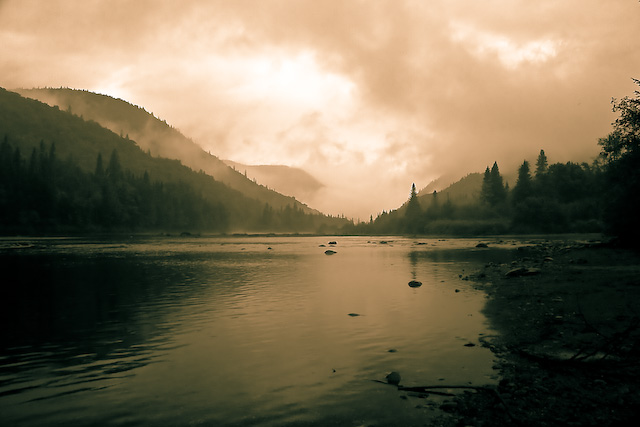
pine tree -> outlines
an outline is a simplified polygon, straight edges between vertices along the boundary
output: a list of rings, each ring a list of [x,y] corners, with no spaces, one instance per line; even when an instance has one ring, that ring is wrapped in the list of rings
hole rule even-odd
[[[531,178],[529,162],[525,160],[518,170],[518,176],[516,184],[513,190],[513,202],[518,203],[531,196],[533,191],[532,178]]]
[[[487,204],[491,204],[491,172],[489,167],[487,166],[484,173],[482,185],[481,190],[481,200]]]
[[[404,228],[406,232],[411,233],[416,233],[420,231],[421,227],[421,223],[422,211],[418,198],[416,190],[415,183],[413,183],[411,189],[410,197],[407,203],[407,208],[405,214],[404,222],[405,226]]]
[[[506,200],[507,190],[504,185],[502,176],[501,176],[497,162],[494,162],[491,171],[491,184],[493,196],[493,204],[494,206],[505,201]]]
[[[507,191],[503,183],[503,179],[500,174],[497,162],[494,162],[492,168],[487,167],[484,174],[481,192],[481,200],[490,206],[494,207],[506,200]]]
[[[536,178],[538,178],[544,175],[548,170],[548,160],[546,155],[545,154],[544,150],[541,149],[538,157],[536,163],[536,173],[535,171]]]

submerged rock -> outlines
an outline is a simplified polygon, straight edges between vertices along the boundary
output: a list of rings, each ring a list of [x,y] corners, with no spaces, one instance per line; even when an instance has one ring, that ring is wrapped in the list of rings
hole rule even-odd
[[[415,280],[411,280],[408,284],[408,286],[414,288],[422,286],[422,282]]]
[[[356,313],[349,313],[348,315],[352,317],[356,317],[361,315],[357,313]]]
[[[337,253],[336,251],[330,250],[326,250],[325,253],[327,255],[332,255]]]
[[[476,248],[488,248],[488,245],[485,243],[478,243],[476,246]]]
[[[330,245],[337,245],[337,242],[335,241],[331,241],[327,243]]]

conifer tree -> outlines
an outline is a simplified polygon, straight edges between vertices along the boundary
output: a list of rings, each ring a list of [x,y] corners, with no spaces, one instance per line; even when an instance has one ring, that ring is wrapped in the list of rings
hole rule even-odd
[[[526,159],[518,170],[518,176],[516,184],[513,190],[513,202],[516,203],[521,202],[532,194],[533,189],[529,163]]]
[[[421,222],[422,210],[418,198],[416,190],[415,183],[413,183],[411,189],[410,197],[407,203],[407,209],[405,213],[405,231],[409,233],[416,233],[420,231],[421,226]]]
[[[544,150],[541,149],[538,157],[536,163],[536,173],[535,171],[536,178],[538,178],[542,176],[547,172],[548,168],[548,160]]]
[[[507,191],[504,185],[502,175],[501,177],[497,163],[496,161],[491,168],[487,167],[484,174],[481,192],[481,200],[490,206],[494,207],[506,200]]]

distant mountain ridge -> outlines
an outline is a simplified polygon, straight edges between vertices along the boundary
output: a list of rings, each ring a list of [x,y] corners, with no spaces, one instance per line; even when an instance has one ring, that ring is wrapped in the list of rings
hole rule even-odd
[[[143,109],[120,99],[87,91],[63,88],[47,88],[43,89],[19,89],[15,91],[26,97],[33,98],[95,122],[119,135],[135,141],[141,149],[155,156],[179,160],[185,165],[196,171],[201,170],[223,183],[247,196],[268,204],[274,208],[283,208],[288,205],[297,207],[307,213],[320,213],[290,196],[286,196],[253,181],[239,170],[235,170],[214,155],[205,151],[193,141],[165,122]]]
[[[223,160],[223,162],[237,171],[244,174],[250,179],[254,179],[259,183],[284,194],[296,197],[299,200],[306,200],[311,199],[316,192],[325,186],[310,174],[302,169],[283,165],[248,165],[228,160]]]

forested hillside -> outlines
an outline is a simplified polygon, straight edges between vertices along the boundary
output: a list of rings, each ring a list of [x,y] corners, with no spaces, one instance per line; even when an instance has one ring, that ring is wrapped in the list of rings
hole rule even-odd
[[[131,140],[73,114],[0,88],[0,127],[2,171],[0,175],[0,215],[3,233],[41,233],[79,231],[152,230],[214,231],[329,231],[345,224],[344,220],[304,212],[299,205],[294,204],[278,207],[244,195],[202,172],[195,172],[178,161],[151,156]]]
[[[289,196],[285,196],[263,185],[260,181],[256,182],[244,175],[244,171],[233,169],[214,155],[203,150],[200,146],[177,130],[144,109],[119,99],[86,91],[63,88],[45,88],[43,89],[23,89],[17,90],[21,95],[35,99],[95,122],[121,136],[135,141],[140,148],[153,156],[179,160],[185,165],[196,171],[202,170],[219,181],[251,198],[259,200],[277,209],[291,206],[309,213],[319,213]]]
[[[416,234],[441,234],[462,235],[518,233],[599,232],[604,230],[603,213],[605,203],[604,196],[606,186],[603,167],[597,160],[592,164],[570,162],[549,164],[545,153],[542,149],[536,161],[535,170],[531,170],[530,161],[524,160],[518,171],[518,178],[512,190],[504,179],[496,162],[483,173],[473,173],[452,184],[442,191],[418,196],[414,185],[406,203],[396,210],[379,214],[375,219],[371,217],[369,222],[354,225],[354,229],[364,233],[391,234],[395,233]]]

